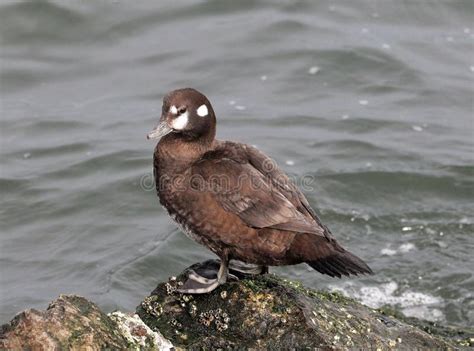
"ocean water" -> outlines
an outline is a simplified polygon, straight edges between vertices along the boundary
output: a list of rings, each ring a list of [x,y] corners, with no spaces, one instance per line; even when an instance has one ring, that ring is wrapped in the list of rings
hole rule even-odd
[[[311,179],[303,191],[343,246],[365,259],[377,274],[370,277],[338,280],[321,275],[304,265],[276,268],[272,271],[315,288],[340,290],[374,307],[389,304],[407,314],[451,324],[469,326],[474,324],[474,144],[473,108],[474,72],[474,1],[289,1],[106,1],[61,1],[1,1],[0,10],[1,173],[0,178],[0,322],[6,322],[25,307],[43,308],[61,293],[79,293],[98,303],[104,310],[132,310],[157,284],[194,263],[214,256],[184,236],[160,208],[152,183],[152,153],[155,144],[144,139],[159,117],[162,96],[171,89],[188,86],[202,90],[210,99],[218,116],[218,137],[257,145],[296,180]]]

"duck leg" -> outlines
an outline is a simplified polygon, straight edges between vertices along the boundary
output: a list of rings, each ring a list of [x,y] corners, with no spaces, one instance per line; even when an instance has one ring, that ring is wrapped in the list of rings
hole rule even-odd
[[[237,260],[232,259],[231,261],[230,259],[229,269],[232,273],[233,270],[236,274],[246,276],[254,276],[263,274],[267,274],[269,271],[267,266],[260,265],[256,264],[251,264],[247,263]]]
[[[202,294],[211,292],[219,286],[225,284],[229,275],[228,271],[229,261],[227,251],[221,257],[219,270],[215,279],[206,278],[196,273],[195,271],[191,270],[188,275],[188,278],[184,284],[177,291],[181,293],[188,294]]]

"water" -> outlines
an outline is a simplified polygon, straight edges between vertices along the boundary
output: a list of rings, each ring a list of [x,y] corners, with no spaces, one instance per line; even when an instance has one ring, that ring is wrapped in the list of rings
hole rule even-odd
[[[145,141],[145,135],[157,122],[163,95],[176,87],[191,86],[203,91],[211,100],[218,115],[218,137],[255,144],[275,158],[281,167],[299,180],[309,177],[314,180],[305,195],[340,241],[370,264],[377,275],[360,279],[332,280],[303,265],[272,270],[320,289],[338,289],[374,307],[389,303],[408,314],[458,325],[474,324],[474,260],[473,161],[474,5],[473,1],[326,1],[209,1],[155,2],[87,1],[29,2],[3,1],[0,7],[1,181],[1,273],[0,322],[5,322],[26,307],[43,308],[60,293],[75,293],[87,296],[108,311],[117,308],[130,311],[159,283],[193,263],[213,256],[207,251],[182,235],[163,212],[150,185],[153,143]]]

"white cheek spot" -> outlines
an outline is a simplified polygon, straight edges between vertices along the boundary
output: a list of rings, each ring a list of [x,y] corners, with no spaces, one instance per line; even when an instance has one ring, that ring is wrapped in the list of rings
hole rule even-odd
[[[208,109],[206,105],[205,104],[201,105],[197,110],[197,114],[201,117],[204,117],[208,115]]]
[[[176,130],[182,130],[187,126],[188,122],[188,112],[185,112],[178,117],[172,121],[172,128]]]
[[[169,110],[169,112],[176,115],[178,112],[177,107],[174,105],[172,105]]]

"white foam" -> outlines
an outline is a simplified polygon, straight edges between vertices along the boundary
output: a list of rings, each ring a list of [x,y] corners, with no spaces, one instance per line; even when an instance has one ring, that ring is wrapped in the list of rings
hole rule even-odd
[[[435,233],[437,232],[433,229],[428,227],[427,226],[424,230],[426,234],[431,235],[437,234]]]
[[[385,248],[380,251],[381,255],[388,256],[392,256],[396,254],[397,252],[397,251],[388,247],[386,248]]]
[[[310,75],[314,75],[320,71],[320,68],[317,66],[313,66],[309,68],[308,72]]]
[[[389,245],[382,249],[381,248],[380,254],[384,256],[393,256],[397,254],[403,254],[411,251],[417,248],[416,247],[413,243],[404,243],[399,246],[398,249],[392,249],[389,243]]]
[[[459,222],[465,224],[470,224],[472,223],[469,219],[468,217],[462,217]]]
[[[369,102],[367,101],[369,100],[359,100],[359,104],[365,106],[366,104],[367,106]]]
[[[413,125],[412,128],[413,130],[419,132],[423,131],[423,128],[422,127],[417,125]]]
[[[348,282],[340,286],[331,286],[330,289],[334,291],[338,291],[347,296],[353,297],[372,308],[379,308],[385,305],[394,305],[399,306],[405,315],[434,321],[445,319],[443,314],[437,307],[443,304],[443,299],[427,294],[414,291],[405,291],[397,294],[399,287],[396,282],[392,281],[376,286],[370,286],[356,287],[353,282]]]
[[[290,166],[292,166],[296,163],[292,160],[286,160],[285,163]]]
[[[402,253],[406,253],[415,249],[416,249],[416,246],[412,243],[405,243],[401,245],[400,245],[398,249],[399,252]]]
[[[263,75],[259,78],[263,81],[266,81],[267,80],[267,76],[265,75]]]
[[[246,110],[246,107],[242,105],[237,105],[236,104],[235,109],[241,111]]]
[[[409,317],[415,317],[421,319],[433,321],[440,321],[444,320],[444,315],[442,311],[436,308],[425,308],[417,306],[413,306],[413,307],[404,308],[403,311],[404,315],[405,315]]]
[[[382,46],[382,48],[387,49],[391,49],[391,46],[389,44],[385,43],[383,43]]]

